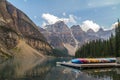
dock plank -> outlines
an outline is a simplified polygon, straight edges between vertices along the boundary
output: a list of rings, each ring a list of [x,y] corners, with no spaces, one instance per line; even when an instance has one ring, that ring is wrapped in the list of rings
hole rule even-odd
[[[69,62],[58,62],[57,64],[70,67],[77,68],[82,68],[83,69],[90,68],[88,69],[93,68],[114,68],[112,67],[116,68],[120,68],[120,64],[114,63],[98,63],[84,64],[77,64]]]

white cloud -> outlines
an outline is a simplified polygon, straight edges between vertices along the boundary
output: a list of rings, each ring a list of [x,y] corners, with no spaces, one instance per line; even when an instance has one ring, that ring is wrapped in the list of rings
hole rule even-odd
[[[45,23],[47,22],[43,22],[42,26],[44,29],[44,26],[48,25]]]
[[[58,21],[63,21],[67,24],[68,23],[74,23],[75,25],[76,21],[75,18],[76,20],[76,16],[72,15],[68,15],[70,16],[67,18],[60,18],[51,14],[47,13],[43,13],[45,14],[42,14],[42,17],[45,21],[43,24],[53,24]],[[46,22],[47,23],[45,23],[45,22]]]
[[[112,27],[106,28],[104,26],[102,27],[105,31],[115,29],[117,27],[118,23],[119,22],[115,22],[115,23],[110,26]]]
[[[62,15],[65,16],[66,16],[66,13],[64,11]]]
[[[106,31],[107,30],[111,30],[116,28],[118,24],[118,22],[114,22],[116,23],[112,24],[110,28],[106,28],[104,27],[102,28]]]
[[[76,23],[74,24],[78,23],[76,21],[77,17],[73,15],[69,15],[69,22]]]
[[[85,31],[86,31],[90,29],[94,30],[96,33],[100,28],[100,26],[92,21],[93,20],[87,20],[82,23],[81,28]]]
[[[48,13],[44,13],[43,15],[42,13],[42,18],[46,20],[48,24],[53,24],[58,21],[58,17],[55,16]]]
[[[112,24],[111,29],[115,29],[117,27],[118,23],[119,22],[114,22],[116,23]]]

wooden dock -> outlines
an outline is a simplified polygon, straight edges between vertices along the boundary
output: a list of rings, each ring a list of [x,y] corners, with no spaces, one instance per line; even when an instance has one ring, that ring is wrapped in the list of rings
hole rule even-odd
[[[120,68],[120,64],[114,63],[98,63],[84,64],[77,64],[69,62],[57,62],[58,65],[60,65],[74,68],[81,69],[89,69],[102,68]]]

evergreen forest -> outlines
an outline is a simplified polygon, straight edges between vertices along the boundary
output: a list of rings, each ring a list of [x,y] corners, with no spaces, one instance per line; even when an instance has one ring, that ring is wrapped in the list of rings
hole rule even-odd
[[[76,51],[75,56],[75,57],[90,58],[88,57],[92,58],[93,56],[93,58],[98,57],[120,57],[120,23],[118,18],[118,23],[115,28],[115,34],[113,35],[112,33],[111,36],[108,40],[94,40],[85,44]]]

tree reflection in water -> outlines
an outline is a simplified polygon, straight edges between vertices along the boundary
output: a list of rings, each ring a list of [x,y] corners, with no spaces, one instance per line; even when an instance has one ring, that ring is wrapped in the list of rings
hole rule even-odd
[[[71,59],[72,58],[54,58],[48,57],[50,58],[36,59],[32,59],[28,60],[24,59],[12,59],[5,62],[1,64],[0,65],[0,80],[119,80],[120,78],[120,69],[96,69],[84,70],[80,70],[82,71],[74,69],[61,66],[56,66],[56,62],[59,61],[67,61]]]

